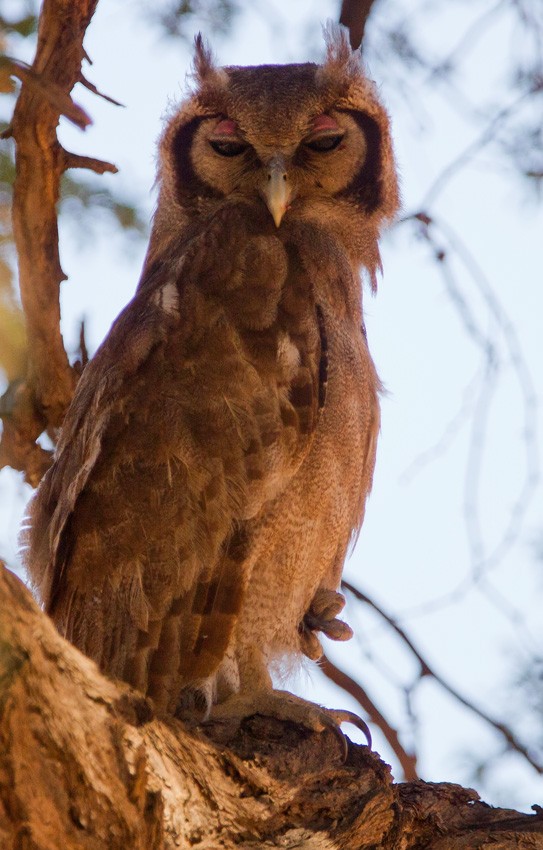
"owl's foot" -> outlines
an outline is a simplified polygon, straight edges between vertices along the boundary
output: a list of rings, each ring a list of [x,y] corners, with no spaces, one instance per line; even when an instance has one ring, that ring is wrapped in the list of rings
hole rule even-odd
[[[322,646],[315,632],[322,632],[332,640],[343,641],[349,640],[353,635],[352,629],[344,621],[337,619],[337,615],[342,611],[345,605],[345,599],[343,595],[332,590],[319,587],[304,618],[299,627],[301,650],[308,657],[313,660],[318,660],[323,654]]]
[[[292,722],[316,732],[322,732],[327,729],[333,732],[340,744],[343,760],[348,756],[348,742],[340,727],[342,723],[351,723],[361,730],[367,738],[368,745],[371,749],[371,733],[366,723],[354,713],[344,710],[328,709],[282,690],[260,690],[253,693],[239,693],[230,697],[223,703],[213,707],[210,718],[204,725],[226,724],[229,728],[229,732],[236,732],[243,720],[256,715]]]

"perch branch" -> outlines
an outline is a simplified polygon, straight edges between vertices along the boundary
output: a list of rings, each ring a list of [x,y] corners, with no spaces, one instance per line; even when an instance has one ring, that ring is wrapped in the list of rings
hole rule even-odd
[[[39,609],[22,583],[0,565],[0,776],[6,779],[0,783],[0,846],[100,850],[171,850],[175,847],[201,846],[209,850],[256,850],[263,847],[304,848],[319,850],[414,850],[421,847],[455,850],[492,845],[493,850],[543,850],[543,815],[494,809],[478,801],[476,792],[447,783],[429,784],[420,781],[394,786],[387,766],[366,747],[351,744],[344,762],[336,736],[328,730],[318,733],[261,715],[246,718],[237,730],[226,735],[218,720],[204,730],[169,717],[156,717],[149,702],[125,685],[104,678],[95,665],[59,636],[51,622]]]

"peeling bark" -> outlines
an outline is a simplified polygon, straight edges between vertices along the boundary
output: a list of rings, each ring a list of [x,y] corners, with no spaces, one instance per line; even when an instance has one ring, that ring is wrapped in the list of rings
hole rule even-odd
[[[543,816],[491,808],[478,800],[476,792],[446,783],[431,784],[420,781],[394,785],[388,766],[366,747],[351,744],[345,764],[336,737],[328,731],[318,733],[261,715],[248,718],[234,731],[218,723],[191,727],[171,717],[156,717],[149,702],[123,684],[105,679],[93,663],[60,637],[19,580],[3,568],[0,579],[0,847],[39,850],[169,850],[174,847],[233,848],[283,847],[318,850],[387,848],[449,850],[469,848],[543,848]]]

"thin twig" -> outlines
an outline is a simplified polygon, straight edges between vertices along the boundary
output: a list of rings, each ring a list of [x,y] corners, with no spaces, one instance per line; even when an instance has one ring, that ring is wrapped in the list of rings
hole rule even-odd
[[[504,0],[499,0],[494,5],[484,11],[475,20],[470,22],[468,26],[456,44],[448,54],[431,71],[427,82],[432,82],[441,75],[443,69],[448,69],[452,68],[457,57],[471,48],[483,37],[488,35],[490,21],[505,5]]]
[[[420,206],[424,209],[429,209],[453,177],[477,154],[490,142],[495,141],[497,130],[527,99],[533,93],[524,91],[519,97],[506,107],[500,110],[489,122],[481,134],[461,151],[440,173],[428,190]]]
[[[80,324],[79,344],[80,350],[80,360],[82,368],[86,366],[89,361],[88,347],[86,341],[86,332],[85,321],[83,318]]]
[[[78,168],[90,170],[98,174],[111,173],[118,173],[118,168],[112,163],[91,157],[77,154],[65,150],[63,151],[64,167],[65,171],[70,168]]]
[[[467,332],[484,355],[483,373],[472,413],[472,432],[466,469],[464,514],[471,554],[472,582],[481,582],[487,573],[499,564],[520,536],[523,518],[535,494],[540,475],[537,439],[538,423],[538,404],[531,376],[523,355],[517,332],[499,302],[491,284],[471,253],[449,224],[425,212],[419,212],[403,219],[419,221],[421,228],[420,232],[430,245],[442,274],[449,296],[457,309]],[[523,428],[526,462],[526,470],[523,481],[500,539],[489,553],[485,552],[480,526],[477,494],[482,474],[482,463],[491,397],[497,385],[498,370],[501,366],[496,341],[479,327],[469,304],[461,292],[448,261],[451,252],[461,261],[488,309],[493,321],[505,340],[509,360],[514,370],[523,400]],[[449,242],[445,249],[434,234],[434,228]],[[446,594],[441,603],[450,602],[450,594]]]
[[[112,97],[102,92],[81,73],[80,72],[78,81],[86,88],[99,97],[114,105],[121,107],[124,107],[124,104],[116,100]]]

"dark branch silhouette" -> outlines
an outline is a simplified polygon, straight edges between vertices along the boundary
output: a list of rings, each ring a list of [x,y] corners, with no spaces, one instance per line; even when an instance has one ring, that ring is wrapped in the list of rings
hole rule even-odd
[[[353,50],[363,47],[362,46],[366,24],[373,6],[377,0],[343,0],[341,7],[340,18],[340,23],[346,27],[349,31],[350,43]]]

